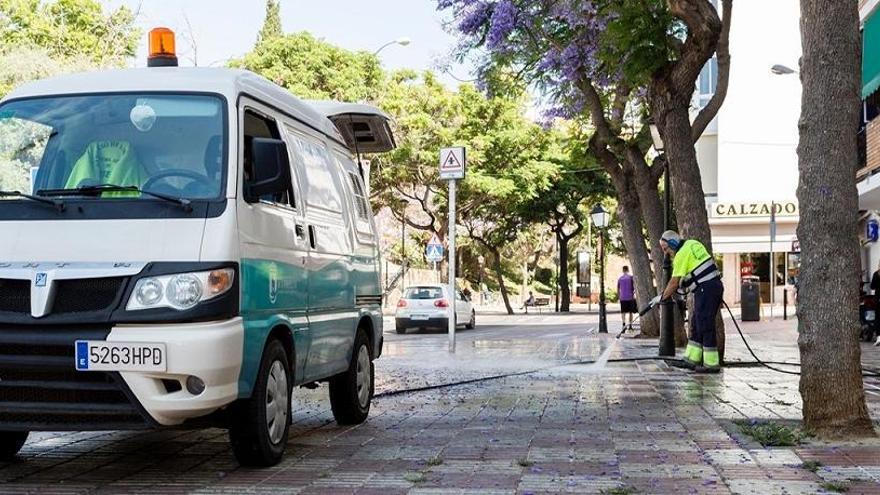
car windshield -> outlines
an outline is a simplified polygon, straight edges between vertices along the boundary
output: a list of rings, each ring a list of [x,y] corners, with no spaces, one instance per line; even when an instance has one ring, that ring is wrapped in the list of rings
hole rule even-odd
[[[209,199],[220,197],[224,173],[224,108],[221,98],[213,96],[157,94],[105,94],[92,96],[71,96],[14,100],[0,106],[0,191],[16,191],[33,194],[50,191],[56,196],[65,194],[65,190],[111,184],[182,198]],[[129,191],[110,191],[83,197],[157,200],[152,195]],[[8,197],[0,199],[15,201],[22,198]]]
[[[442,290],[438,287],[411,287],[406,290],[404,297],[406,299],[438,299],[443,297]]]

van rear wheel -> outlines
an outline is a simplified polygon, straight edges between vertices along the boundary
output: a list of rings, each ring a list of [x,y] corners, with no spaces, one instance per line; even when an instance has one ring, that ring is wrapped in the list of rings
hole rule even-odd
[[[329,390],[332,412],[337,423],[341,425],[361,424],[368,416],[374,392],[374,368],[368,339],[366,333],[360,328],[357,333],[350,363],[348,370],[330,379]]]
[[[286,352],[279,340],[271,340],[264,351],[255,386],[251,398],[241,401],[234,406],[229,432],[230,439],[234,453],[240,464],[244,466],[265,467],[276,465],[282,458],[288,438],[290,421],[292,380],[288,373],[290,369]]]
[[[8,461],[13,460],[25,443],[30,433],[26,431],[0,431],[0,461]]]

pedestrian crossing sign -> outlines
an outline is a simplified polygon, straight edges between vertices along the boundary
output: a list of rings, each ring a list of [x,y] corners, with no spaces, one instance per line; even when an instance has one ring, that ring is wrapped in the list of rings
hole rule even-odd
[[[452,147],[450,148],[442,148],[440,154],[440,178],[447,180],[463,179],[465,174],[465,147]]]
[[[426,257],[427,261],[432,262],[438,262],[442,260],[444,256],[444,248],[442,244],[436,234],[432,236],[432,237],[426,247]]]

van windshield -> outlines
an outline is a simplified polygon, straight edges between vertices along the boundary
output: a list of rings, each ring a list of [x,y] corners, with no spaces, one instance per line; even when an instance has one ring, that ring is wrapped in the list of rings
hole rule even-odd
[[[42,192],[52,191],[56,197],[71,189],[70,196],[77,196],[76,189],[112,184],[175,197],[206,200],[220,197],[225,171],[225,149],[224,105],[220,97],[195,95],[145,94],[105,94],[90,96],[66,96],[16,100],[0,105],[0,191],[13,191],[40,196]],[[111,199],[115,198],[156,200],[155,196],[130,190],[84,195],[83,199]],[[12,202],[21,198],[8,197]]]

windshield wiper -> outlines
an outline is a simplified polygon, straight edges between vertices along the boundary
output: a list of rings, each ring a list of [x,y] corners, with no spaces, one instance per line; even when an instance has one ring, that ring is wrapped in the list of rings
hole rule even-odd
[[[18,197],[27,199],[44,204],[51,205],[60,212],[63,212],[67,209],[62,201],[47,198],[43,197],[26,194],[19,191],[4,191],[0,190],[0,197]]]
[[[110,184],[99,184],[63,189],[50,189],[38,191],[38,195],[44,196],[91,195],[97,195],[106,192],[134,192],[146,195],[177,204],[183,208],[187,213],[193,210],[190,199],[181,198],[154,192],[143,190],[136,186],[125,186]]]

